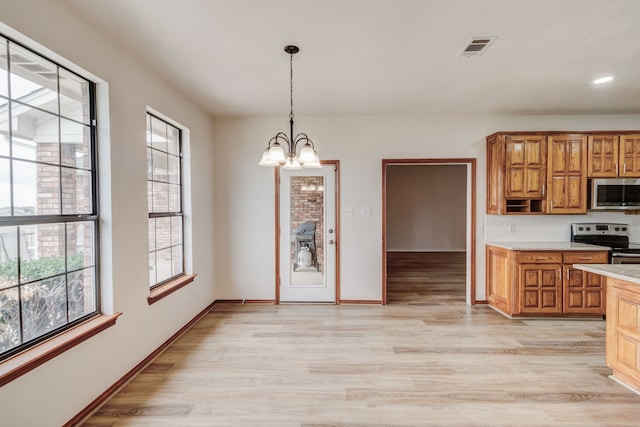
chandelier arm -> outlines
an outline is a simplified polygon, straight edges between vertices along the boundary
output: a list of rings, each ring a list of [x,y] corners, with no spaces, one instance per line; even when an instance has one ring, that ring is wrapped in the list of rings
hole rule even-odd
[[[268,145],[267,148],[271,148],[273,144],[278,143],[281,141],[283,141],[287,144],[287,148],[290,152],[291,144],[289,137],[283,132],[279,132],[268,141]]]
[[[294,141],[292,145],[294,150],[297,151],[298,144],[302,142],[307,143],[309,143],[315,151],[315,147],[313,141],[304,133],[300,133],[298,134],[297,134],[293,141]]]

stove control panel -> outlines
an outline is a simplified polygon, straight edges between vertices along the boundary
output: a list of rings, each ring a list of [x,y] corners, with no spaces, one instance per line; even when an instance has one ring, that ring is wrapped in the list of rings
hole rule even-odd
[[[596,235],[619,236],[629,236],[629,228],[628,224],[610,223],[575,223],[571,225],[571,231],[573,236],[586,235]]]

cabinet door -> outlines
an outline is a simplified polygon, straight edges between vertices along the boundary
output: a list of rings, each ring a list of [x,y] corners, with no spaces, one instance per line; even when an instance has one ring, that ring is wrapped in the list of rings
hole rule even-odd
[[[504,187],[503,181],[504,177],[504,144],[502,139],[494,135],[487,139],[486,152],[487,150],[487,207],[487,214],[501,214],[505,213]]]
[[[518,286],[519,296],[519,308],[521,313],[533,314],[540,313],[551,313],[558,314],[562,312],[562,266],[559,264],[519,264],[519,270]]]
[[[601,275],[574,269],[570,266],[565,265],[563,268],[564,271],[563,308],[564,313],[587,314],[605,314],[606,305],[605,300],[605,277]]]
[[[640,134],[634,134],[632,135],[622,135],[620,138],[620,159],[621,169],[619,172],[619,177],[640,177]]]
[[[511,303],[511,290],[512,282],[510,278],[510,267],[509,251],[505,249],[487,246],[486,257],[487,257],[486,266],[487,297],[489,304],[510,315],[512,310]]]
[[[618,168],[619,156],[618,152],[619,142],[619,137],[616,135],[590,135],[588,138],[588,177],[593,178],[618,177]]]
[[[542,135],[520,135],[518,136],[507,136],[505,140],[506,158],[506,172],[505,197],[540,198],[544,195],[544,191],[546,172],[546,136]]]
[[[578,213],[586,213],[586,194],[587,138],[583,135],[560,135],[549,137],[548,164],[548,179],[547,212],[559,214]]]

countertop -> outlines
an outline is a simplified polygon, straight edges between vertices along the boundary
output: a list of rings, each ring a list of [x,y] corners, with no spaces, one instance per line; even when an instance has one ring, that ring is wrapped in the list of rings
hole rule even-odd
[[[626,281],[637,284],[640,284],[640,265],[628,264],[574,264],[573,267],[577,269],[610,277]]]
[[[540,241],[538,242],[488,242],[485,244],[512,250],[533,250],[556,251],[610,251],[609,247],[587,244],[571,242],[561,242],[563,241],[551,242]]]

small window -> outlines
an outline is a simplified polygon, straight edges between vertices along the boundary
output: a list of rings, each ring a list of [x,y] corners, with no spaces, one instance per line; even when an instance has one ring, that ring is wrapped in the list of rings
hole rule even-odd
[[[147,166],[149,229],[149,281],[151,289],[184,274],[183,215],[182,148],[182,133],[179,128],[152,114],[147,112]]]
[[[95,83],[0,35],[0,359],[8,357],[62,332],[96,314],[99,306],[97,265],[98,215],[97,209],[95,113]]]

